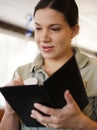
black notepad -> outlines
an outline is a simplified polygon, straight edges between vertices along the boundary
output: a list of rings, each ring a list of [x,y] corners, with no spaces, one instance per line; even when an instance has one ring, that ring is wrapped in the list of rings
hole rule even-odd
[[[26,126],[31,127],[44,127],[40,123],[30,117],[31,111],[35,107],[32,105],[36,102],[40,103],[47,106],[55,108],[61,108],[66,105],[66,102],[64,98],[64,91],[68,89],[79,106],[82,111],[88,104],[88,99],[85,91],[84,86],[80,73],[75,57],[76,56],[72,56],[66,63],[53,74],[42,84],[44,85],[32,85],[16,86],[12,86],[4,87],[0,88],[1,93],[3,94],[5,98],[16,112],[17,114],[20,118],[25,124]]]

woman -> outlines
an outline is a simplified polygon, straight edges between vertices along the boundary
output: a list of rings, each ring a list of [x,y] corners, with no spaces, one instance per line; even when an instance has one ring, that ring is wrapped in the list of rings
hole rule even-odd
[[[18,68],[13,77],[14,80],[9,84],[12,85],[24,85],[23,81],[30,77],[33,77],[37,79],[39,85],[40,84],[41,84],[50,76],[57,70],[73,56],[74,52],[71,46],[71,40],[77,35],[79,30],[78,19],[78,8],[74,0],[40,0],[36,7],[35,8],[34,14],[35,22],[35,40],[39,49],[41,54],[38,55],[35,60],[33,64],[31,63],[28,64],[24,66]],[[97,111],[94,107],[94,104],[96,107],[96,97],[97,95],[94,90],[95,86],[97,88],[95,84],[96,84],[94,75],[96,74],[95,70],[96,70],[97,63],[94,64],[94,61],[90,61],[88,57],[81,55],[78,51],[78,55],[76,52],[76,57],[80,68],[83,80],[89,82],[92,87],[94,87],[93,90],[95,94],[91,93],[92,89],[91,90],[91,86],[87,86],[86,90],[89,97],[89,105],[85,108],[84,112],[81,112],[77,104],[76,103],[68,90],[64,92],[64,98],[68,104],[61,109],[55,109],[47,107],[37,103],[34,104],[34,107],[44,113],[50,115],[48,116],[50,117],[41,115],[38,111],[34,110],[31,111],[31,117],[35,119],[43,125],[46,126],[44,129],[57,129],[59,128],[67,130],[97,130],[97,125],[95,115],[97,115]],[[27,127],[22,123],[24,122],[20,122],[18,117],[12,109],[7,103],[6,105],[5,112],[4,116],[0,125],[0,130],[27,130],[42,129],[44,128],[39,128]],[[91,77],[92,76],[93,80],[89,81]],[[22,77],[22,79],[18,79],[18,77]],[[94,65],[94,71],[92,68]]]

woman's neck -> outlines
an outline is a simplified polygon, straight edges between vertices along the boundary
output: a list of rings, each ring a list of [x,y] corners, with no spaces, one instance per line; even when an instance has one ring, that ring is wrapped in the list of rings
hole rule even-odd
[[[66,56],[56,60],[54,59],[48,59],[44,60],[44,63],[43,68],[46,73],[50,76],[51,75],[55,72],[62,66],[73,56],[73,51],[72,53]]]

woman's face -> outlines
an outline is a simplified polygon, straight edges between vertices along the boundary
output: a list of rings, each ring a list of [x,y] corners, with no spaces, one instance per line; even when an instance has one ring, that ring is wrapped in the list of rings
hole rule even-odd
[[[40,9],[36,11],[35,18],[35,41],[36,41],[41,53],[42,53],[43,57],[47,59],[57,59],[61,57],[65,56],[70,52],[71,48],[71,39],[73,38],[74,34],[74,30],[75,30],[74,28],[70,28],[68,24],[65,20],[63,14],[55,10],[48,8],[43,8],[45,9]]]

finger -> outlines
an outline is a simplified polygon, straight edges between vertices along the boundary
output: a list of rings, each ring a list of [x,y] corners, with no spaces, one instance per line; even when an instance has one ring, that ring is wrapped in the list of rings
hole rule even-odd
[[[61,128],[59,125],[52,123],[41,123],[48,128],[52,128],[56,129]]]
[[[52,115],[54,111],[54,109],[43,105],[38,103],[35,103],[34,106],[35,108],[47,115]]]
[[[77,105],[76,101],[75,101],[69,91],[70,90],[66,90],[64,96],[65,99],[68,105],[69,104]]]
[[[24,85],[23,79],[20,77],[19,76],[16,80],[18,85],[19,82],[19,85]]]
[[[48,128],[60,129],[61,128],[60,125],[59,125],[55,123],[56,124],[52,123],[45,123],[47,124],[43,124]]]
[[[47,124],[47,122],[51,122],[50,117],[49,116],[45,116],[39,112],[35,110],[32,110],[31,113],[31,117],[35,119],[42,124]]]
[[[57,122],[59,117],[60,119],[62,114],[63,116],[63,114],[61,109],[56,109],[45,106],[38,103],[35,103],[34,106],[36,109],[51,117],[50,120],[53,120],[53,122]]]
[[[50,116],[45,116],[41,114],[37,111],[36,110],[32,110],[31,113],[31,117],[35,119],[40,123],[45,126],[50,128],[50,127],[54,128],[58,128],[59,120],[58,122],[57,118]]]
[[[31,117],[37,120],[40,118],[41,118],[42,115],[37,111],[36,110],[32,110],[31,113]]]
[[[13,80],[7,84],[6,85],[6,86],[10,86],[13,85],[11,86],[18,85],[24,85],[22,78],[18,78],[18,79]]]
[[[47,123],[41,122],[41,116],[42,116],[38,111],[34,110],[31,111],[31,116],[30,114],[31,118],[33,118],[43,125],[47,127]]]

